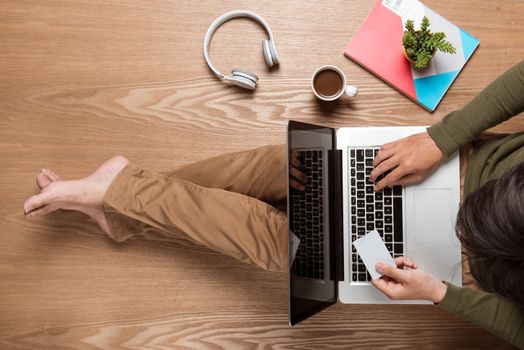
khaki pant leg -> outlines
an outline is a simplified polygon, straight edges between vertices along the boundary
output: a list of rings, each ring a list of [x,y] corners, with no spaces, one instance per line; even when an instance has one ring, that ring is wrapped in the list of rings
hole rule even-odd
[[[123,217],[132,219],[142,225],[146,225],[170,232],[182,231],[193,241],[242,261],[252,263],[266,270],[283,271],[287,269],[287,217],[284,213],[257,199],[244,195],[216,188],[208,188],[183,180],[150,172],[129,164],[114,179],[103,200],[103,207],[114,239],[121,242],[131,235],[125,226],[120,226]]]
[[[188,165],[166,172],[160,173],[170,180],[185,180],[204,187],[221,189],[247,195],[275,205],[280,208],[285,206],[285,201],[287,194],[286,167],[286,156],[285,145],[270,145],[251,150],[222,155]],[[119,241],[123,241],[133,236],[143,233],[152,227],[140,221],[115,213],[106,213],[106,217],[112,222],[114,229],[118,231],[118,235],[114,234],[113,238]]]
[[[182,179],[204,187],[213,188],[218,188],[233,192],[244,194],[261,200],[267,203],[279,203],[287,197],[286,160],[286,145],[272,145],[246,151],[223,155],[191,164],[169,172],[161,173],[169,179]]]

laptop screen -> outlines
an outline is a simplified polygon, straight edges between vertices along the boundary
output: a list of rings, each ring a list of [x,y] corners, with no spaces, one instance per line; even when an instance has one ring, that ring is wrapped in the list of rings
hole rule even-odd
[[[290,121],[288,125],[287,141],[288,151],[288,210],[289,233],[289,322],[292,326],[336,302],[336,286],[334,254],[331,254],[335,241],[331,238],[330,225],[329,198],[330,182],[329,161],[335,148],[334,130],[330,128]]]

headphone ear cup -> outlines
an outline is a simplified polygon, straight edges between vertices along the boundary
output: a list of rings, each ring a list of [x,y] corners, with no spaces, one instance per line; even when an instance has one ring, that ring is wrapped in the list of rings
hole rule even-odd
[[[272,56],[270,45],[267,39],[262,42],[262,49],[265,62],[268,68],[272,68],[274,64],[274,62]]]
[[[278,65],[279,63],[278,53],[277,52],[276,47],[271,39],[270,41],[269,39],[268,44],[269,50],[271,54],[272,60],[274,65]]]
[[[240,87],[251,90],[254,90],[258,81],[258,76],[255,74],[248,71],[236,68],[232,70],[232,77],[229,79],[232,83]]]
[[[250,90],[254,90],[256,87],[256,83],[255,83],[249,79],[243,77],[237,76],[236,77],[232,77],[230,81],[235,85]]]

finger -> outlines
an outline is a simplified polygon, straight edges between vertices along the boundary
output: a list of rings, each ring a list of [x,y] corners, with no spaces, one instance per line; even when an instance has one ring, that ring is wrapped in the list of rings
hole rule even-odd
[[[394,260],[398,268],[408,267],[414,269],[416,268],[416,264],[409,258],[405,257],[398,257],[394,259]]]
[[[305,186],[301,183],[294,179],[290,179],[290,187],[294,189],[302,192],[305,191]]]
[[[301,168],[302,164],[300,161],[297,157],[291,157],[291,165],[296,168],[298,169]]]
[[[306,184],[308,181],[307,176],[297,169],[291,166],[290,169],[290,176],[301,182],[302,184]]]
[[[385,146],[383,145],[377,154],[373,161],[373,166],[377,167],[380,163],[389,158],[395,154],[394,150],[392,148],[386,149],[382,148]]]
[[[399,165],[400,161],[398,157],[392,157],[383,161],[374,168],[370,175],[370,180],[373,182],[381,175],[386,172],[392,169],[393,169]]]
[[[414,269],[418,269],[419,267],[419,265],[417,264],[412,260],[408,257],[406,257],[407,260],[410,265],[411,265],[410,268]]]
[[[382,274],[393,278],[398,281],[403,282],[407,281],[406,280],[406,275],[407,271],[402,270],[392,266],[382,263],[377,263],[375,267],[378,272]]]
[[[301,156],[300,152],[297,150],[292,150],[291,153],[291,158],[293,158],[299,160],[300,160],[300,156]]]
[[[413,263],[409,258],[403,257],[398,257],[394,259],[394,260],[397,266],[400,267],[400,266],[405,267],[403,266],[409,267],[413,265]]]
[[[406,265],[412,265],[413,263],[413,262],[410,258],[402,256],[401,256],[394,259],[398,266],[399,264]]]
[[[379,191],[386,187],[391,187],[395,185],[399,185],[400,183],[399,182],[401,178],[409,174],[406,170],[401,167],[397,167],[381,180],[377,183],[375,187],[375,191]]]

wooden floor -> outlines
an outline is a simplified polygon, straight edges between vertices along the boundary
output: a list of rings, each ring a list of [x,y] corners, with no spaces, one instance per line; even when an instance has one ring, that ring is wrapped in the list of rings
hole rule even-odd
[[[457,349],[507,349],[511,347],[485,331],[432,306],[337,305],[292,329],[287,324],[287,275],[259,271],[181,239],[173,241],[155,233],[121,244],[114,243],[86,218],[76,213],[54,213],[36,222],[25,219],[21,206],[26,197],[36,193],[35,175],[45,165],[67,178],[83,177],[108,158],[119,153],[152,170],[164,170],[223,153],[265,145],[285,142],[285,123],[290,119],[320,123],[335,127],[363,125],[425,125],[437,122],[447,113],[464,105],[492,80],[524,57],[524,2],[517,0],[424,1],[431,7],[480,39],[480,47],[434,113],[429,113],[341,55],[374,3],[368,0],[312,1],[214,1],[160,0],[142,1],[3,0],[0,9],[0,349],[219,349],[367,349],[376,348]],[[245,19],[229,23],[218,31],[211,50],[214,61],[224,72],[240,66],[260,75],[259,87],[254,95],[221,83],[211,75],[203,59],[202,40],[209,24],[221,13],[238,8],[251,9],[264,17],[273,27],[282,65],[271,73],[264,66],[259,43],[266,37],[261,27]],[[326,105],[317,104],[310,90],[310,75],[321,64],[336,64],[346,72],[349,82],[362,88],[357,98]],[[499,127],[498,131],[524,130],[522,116]]]

